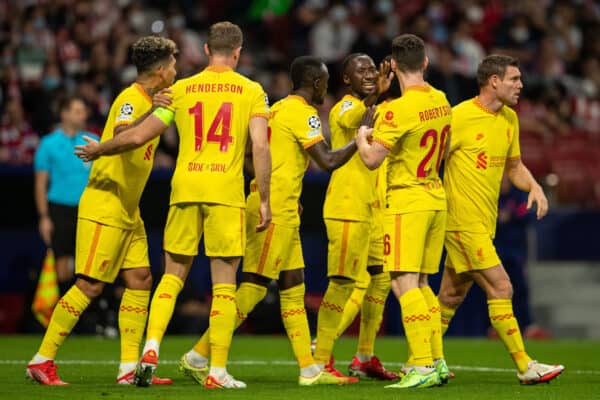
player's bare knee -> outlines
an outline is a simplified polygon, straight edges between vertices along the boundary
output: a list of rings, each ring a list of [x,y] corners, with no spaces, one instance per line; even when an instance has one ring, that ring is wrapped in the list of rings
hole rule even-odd
[[[488,293],[488,298],[501,299],[511,299],[513,294],[513,288],[510,280],[506,279],[501,280],[493,283],[490,292],[492,293]]]
[[[104,282],[99,281],[92,278],[82,276],[78,276],[77,280],[76,280],[75,284],[82,293],[92,300],[98,297],[102,292],[104,288]]]
[[[452,288],[441,288],[438,295],[438,299],[440,303],[446,307],[454,309],[458,308],[462,303],[465,297],[466,293],[461,291],[460,289]]]
[[[153,281],[151,272],[149,268],[138,268],[134,269],[126,270],[122,273],[122,277],[125,282],[125,284],[128,289],[139,290],[151,290]]]

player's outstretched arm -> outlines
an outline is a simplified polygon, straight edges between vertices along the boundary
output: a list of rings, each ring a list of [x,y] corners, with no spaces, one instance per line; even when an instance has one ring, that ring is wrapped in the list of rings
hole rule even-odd
[[[84,161],[92,161],[102,156],[118,154],[141,146],[156,137],[163,133],[168,126],[165,122],[153,113],[138,125],[122,132],[118,135],[107,141],[100,143],[84,135],[87,144],[75,146],[75,154]]]
[[[329,172],[331,172],[343,165],[354,155],[357,149],[355,140],[351,140],[348,144],[334,151],[332,151],[327,143],[323,139],[307,149],[307,151],[311,157],[319,166],[321,168]]]
[[[369,143],[372,135],[373,129],[366,126],[362,125],[357,132],[356,141],[360,157],[365,165],[371,170],[377,169],[382,163],[389,151],[388,148],[377,142]]]
[[[537,182],[528,169],[523,163],[520,157],[507,160],[506,165],[506,173],[511,182],[519,189],[529,193],[527,205],[528,211],[532,207],[534,203],[537,205],[536,215],[538,220],[544,217],[548,211],[548,202],[541,186]]]
[[[271,222],[270,195],[271,161],[271,156],[268,142],[267,127],[267,120],[263,117],[256,116],[251,118],[249,122],[249,127],[250,137],[252,141],[252,152],[254,172],[260,198],[260,221],[255,230],[259,232],[267,228]]]
[[[357,149],[356,142],[355,140],[351,140],[348,144],[334,151],[331,150],[329,146],[325,141],[321,141],[308,148],[307,151],[309,154],[321,168],[329,172],[331,172],[343,165],[353,156]],[[360,125],[372,126],[375,112],[375,107],[368,107],[361,118]]]
[[[126,130],[130,129],[140,124],[158,108],[162,107],[166,109],[172,104],[172,90],[169,88],[165,88],[154,94],[153,99],[152,97],[153,103],[151,109],[149,110],[132,123],[127,125],[120,125],[113,130],[113,136],[115,136]]]

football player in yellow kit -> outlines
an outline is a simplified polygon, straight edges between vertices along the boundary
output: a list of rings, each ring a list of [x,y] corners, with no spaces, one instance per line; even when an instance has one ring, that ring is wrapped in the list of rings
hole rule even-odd
[[[121,360],[117,382],[121,384],[132,384],[141,341],[146,324],[152,279],[149,264],[146,234],[139,210],[139,201],[152,168],[154,156],[158,141],[157,137],[144,147],[115,157],[94,161],[87,186],[80,199],[76,238],[76,282],[58,302],[39,350],[27,367],[27,375],[40,383],[50,385],[62,385],[67,384],[58,377],[54,360],[56,353],[87,307],[102,291],[106,283],[112,283],[120,273],[126,285],[119,309],[119,326],[121,341]],[[138,40],[132,47],[132,57],[138,71],[138,79],[119,94],[112,104],[102,137],[103,142],[123,134],[137,121],[152,111],[152,95],[172,84],[175,76],[175,55],[177,50],[173,41],[155,36],[148,36]],[[156,384],[170,384],[171,380],[160,379],[151,375],[149,379]]]

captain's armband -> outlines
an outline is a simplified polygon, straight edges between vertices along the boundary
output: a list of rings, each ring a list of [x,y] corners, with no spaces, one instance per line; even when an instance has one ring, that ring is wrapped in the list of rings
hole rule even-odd
[[[174,118],[174,112],[168,109],[162,107],[158,107],[158,108],[154,110],[152,114],[158,118],[167,126],[169,126],[172,122]]]

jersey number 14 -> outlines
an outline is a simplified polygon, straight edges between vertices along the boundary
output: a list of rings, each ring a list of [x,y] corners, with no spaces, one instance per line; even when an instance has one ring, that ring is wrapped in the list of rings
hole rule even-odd
[[[233,142],[233,137],[230,135],[233,104],[229,102],[223,102],[211,123],[206,135],[206,142],[220,143],[220,152],[227,152],[229,144]],[[189,114],[194,115],[195,148],[195,151],[200,151],[203,145],[204,131],[204,123],[203,102],[197,102],[193,107],[189,109]],[[218,132],[220,127],[220,135]]]

